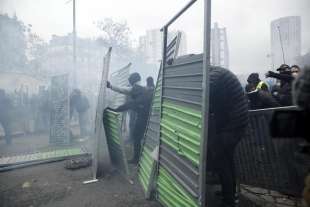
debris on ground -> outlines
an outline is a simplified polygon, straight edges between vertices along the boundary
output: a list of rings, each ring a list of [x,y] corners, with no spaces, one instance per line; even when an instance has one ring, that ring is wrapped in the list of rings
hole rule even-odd
[[[27,188],[31,187],[31,183],[27,181],[23,183],[22,188]]]
[[[65,168],[71,170],[75,170],[88,167],[92,164],[92,160],[91,157],[87,156],[88,157],[82,157],[71,159],[66,161],[65,166]]]

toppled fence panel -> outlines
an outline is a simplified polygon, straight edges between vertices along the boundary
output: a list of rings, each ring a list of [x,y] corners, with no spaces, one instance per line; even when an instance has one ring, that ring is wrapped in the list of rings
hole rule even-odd
[[[122,135],[121,126],[122,120],[122,116],[120,113],[114,112],[110,110],[105,110],[104,114],[103,119],[107,140],[108,147],[112,163],[115,166],[123,173],[126,175],[129,175],[127,159],[125,151],[124,141]]]

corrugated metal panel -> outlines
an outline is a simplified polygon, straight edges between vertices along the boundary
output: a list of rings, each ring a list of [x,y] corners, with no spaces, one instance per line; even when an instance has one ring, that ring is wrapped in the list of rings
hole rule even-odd
[[[126,87],[129,85],[128,80],[130,73],[130,69],[131,63],[129,63],[129,64],[113,73],[112,73],[110,78],[112,86],[113,85],[115,85],[119,87]],[[114,108],[119,106],[125,102],[126,96],[122,94],[113,91],[109,91],[110,95],[109,97],[110,102],[110,106]]]
[[[201,131],[202,117],[201,113],[202,97],[202,55],[189,55],[191,56],[181,57],[175,60],[172,65],[165,67],[163,77],[163,92],[161,109],[160,140],[159,164],[156,190],[158,199],[163,205],[168,207],[173,206],[199,206],[199,178]]]
[[[157,187],[158,197],[160,203],[165,206],[178,207],[184,206],[185,207],[197,207],[199,206],[197,200],[188,194],[179,184],[170,173],[163,168],[160,168],[159,171],[157,183]]]
[[[157,184],[157,194],[159,200],[165,203],[165,199],[161,197],[164,191],[172,191],[168,193],[174,194],[181,193],[172,190],[176,188],[170,186],[172,185],[177,186],[182,192],[179,196],[185,195],[194,199],[193,203],[198,203],[199,185],[198,168],[200,157],[201,114],[202,90],[202,56],[197,57],[192,55],[185,58],[179,58],[172,61],[173,64],[166,67],[164,74],[160,71],[154,95],[150,117],[145,135],[145,139],[139,164],[139,178],[145,191],[146,197],[149,198],[153,185]],[[167,48],[167,59],[176,57],[178,43],[177,42],[179,37],[175,37]],[[159,160],[160,166],[158,166],[151,154],[156,154],[156,148],[161,141]],[[169,180],[170,185],[163,185],[164,180]],[[167,201],[166,203],[177,201],[179,199],[172,199],[172,201]],[[162,185],[159,191],[158,185]],[[186,202],[181,199],[181,203]],[[167,172],[163,173],[157,174],[160,172]],[[181,206],[176,204],[175,206]]]
[[[150,115],[144,138],[144,142],[140,159],[138,171],[139,179],[144,189],[146,198],[149,198],[152,188],[154,175],[156,171],[156,163],[154,159],[151,155],[154,150],[159,144],[160,121],[160,117],[161,83],[161,79],[162,78],[158,78],[155,89],[152,102]],[[159,77],[161,76],[161,70],[159,73]]]
[[[269,132],[269,124],[272,114],[276,109],[265,109],[267,110],[251,111],[249,112],[250,116],[250,121],[249,132],[246,137],[242,139],[238,146],[236,153],[236,166],[240,183],[248,185],[276,191],[289,194],[300,195],[303,178],[299,171],[298,164],[304,165],[297,157],[296,154],[298,150],[298,144],[302,140],[294,139],[271,139]],[[307,169],[306,164],[300,168]]]
[[[124,173],[128,175],[128,168],[127,157],[126,157],[124,145],[121,130],[121,114],[108,110],[106,110],[104,114],[104,125],[106,132],[107,142],[110,155],[112,163],[120,170]]]

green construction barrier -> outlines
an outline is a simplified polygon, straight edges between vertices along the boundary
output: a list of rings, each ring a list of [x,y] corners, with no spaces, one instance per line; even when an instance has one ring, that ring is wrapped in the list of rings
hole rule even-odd
[[[130,175],[129,174],[127,159],[125,151],[125,148],[122,135],[121,128],[122,115],[120,113],[114,112],[110,110],[105,110],[103,118],[104,126],[106,134],[108,147],[112,163],[119,170],[126,175]]]

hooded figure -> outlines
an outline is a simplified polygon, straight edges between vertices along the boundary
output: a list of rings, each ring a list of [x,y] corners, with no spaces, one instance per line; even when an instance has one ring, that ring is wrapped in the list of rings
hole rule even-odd
[[[258,73],[251,73],[248,78],[247,80],[248,84],[253,86],[254,87],[259,90],[263,90],[268,91],[269,89],[268,90],[268,85],[264,82],[260,80],[259,75]]]
[[[135,123],[133,127],[132,136],[134,148],[134,155],[130,162],[131,163],[137,164],[139,160],[139,156],[141,148],[141,141],[144,135],[147,123],[149,112],[151,101],[150,97],[148,96],[148,92],[147,88],[140,85],[141,78],[138,73],[133,73],[129,76],[128,80],[131,86],[132,87],[126,87],[122,88],[115,86],[111,85],[110,82],[107,82],[107,87],[116,92],[124,94],[130,97],[124,104],[120,106],[115,109],[110,109],[117,112],[121,112],[129,110],[132,110],[136,112],[136,119]]]
[[[249,122],[248,113],[248,104],[242,87],[236,76],[230,71],[220,67],[210,67],[210,103],[208,147],[207,163],[209,163],[207,168],[215,172],[219,175],[222,188],[223,202],[223,206],[227,206],[231,207],[235,206],[236,180],[234,165],[234,152],[236,147],[240,140],[244,135]]]
[[[291,106],[292,104],[292,83],[295,78],[292,74],[291,69],[288,65],[284,64],[283,64],[276,70],[280,72],[278,73],[277,73],[270,71],[267,72],[266,77],[275,78],[280,82],[280,84],[272,93],[277,100],[281,105],[282,106]],[[297,74],[299,72],[298,70]]]

